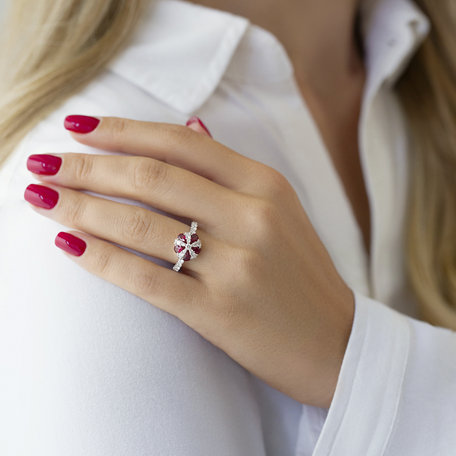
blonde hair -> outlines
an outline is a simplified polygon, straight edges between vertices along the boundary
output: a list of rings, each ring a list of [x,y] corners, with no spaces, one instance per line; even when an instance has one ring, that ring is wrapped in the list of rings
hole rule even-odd
[[[456,5],[454,0],[414,0],[431,20],[432,32],[423,44],[398,84],[397,90],[405,110],[412,143],[408,211],[405,230],[406,237],[405,254],[408,276],[418,301],[421,318],[432,324],[456,330],[456,46]]]
[[[415,0],[431,20],[432,30],[398,83],[397,91],[406,113],[409,131],[412,142],[409,199],[404,251],[409,279],[418,301],[422,318],[433,324],[456,330],[456,47],[456,11],[454,0]],[[41,119],[94,78],[104,67],[128,42],[147,0],[42,0],[34,2],[27,0],[13,0],[11,4],[1,39],[0,72],[0,165],[26,133]]]
[[[0,166],[17,144],[30,129],[73,94],[79,91],[103,70],[107,63],[126,45],[148,0],[41,0],[37,1],[23,0],[10,0],[0,37],[1,52],[0,57]]]

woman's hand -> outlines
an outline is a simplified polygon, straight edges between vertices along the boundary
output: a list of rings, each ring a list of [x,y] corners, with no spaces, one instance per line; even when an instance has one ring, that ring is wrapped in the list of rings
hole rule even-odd
[[[69,257],[89,271],[127,290],[180,319],[247,369],[270,385],[300,402],[328,408],[331,402],[351,329],[354,310],[353,293],[340,277],[300,203],[296,193],[283,175],[266,165],[243,156],[213,140],[195,123],[197,131],[185,126],[105,117],[99,123],[95,119],[85,133],[70,133],[76,141],[96,148],[124,153],[125,155],[55,154],[49,165],[40,163],[42,156],[29,157],[28,168],[35,172],[56,174],[35,174],[50,190],[34,185],[28,187],[25,196],[37,212],[80,231],[69,232],[84,241],[75,244]],[[178,234],[189,231],[190,226],[170,217],[135,206],[85,194],[78,189],[140,201],[173,215],[197,221],[202,248],[197,258],[185,262],[178,273],[111,244],[118,244],[173,263],[177,261],[173,243]],[[71,128],[87,124],[72,117],[65,124]]]

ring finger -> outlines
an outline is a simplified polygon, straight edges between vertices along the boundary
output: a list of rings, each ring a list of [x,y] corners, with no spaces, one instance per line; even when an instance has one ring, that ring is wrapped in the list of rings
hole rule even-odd
[[[53,219],[62,224],[85,232],[154,257],[160,258],[175,264],[177,256],[174,250],[174,240],[179,233],[189,232],[190,226],[166,216],[137,206],[121,203],[83,193],[54,185],[47,186],[32,184],[25,190],[24,197],[33,207],[39,213]],[[197,232],[202,244],[201,253],[196,261],[185,261],[185,267],[199,274],[215,261],[205,258],[212,252],[219,252],[219,247],[211,245],[217,242],[210,235],[199,227]]]

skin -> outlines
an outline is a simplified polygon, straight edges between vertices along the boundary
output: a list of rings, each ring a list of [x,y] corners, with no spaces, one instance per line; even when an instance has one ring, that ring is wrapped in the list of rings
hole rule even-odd
[[[366,72],[361,50],[354,33],[355,14],[361,0],[268,0],[256,1],[234,0],[198,0],[191,2],[205,6],[223,10],[249,18],[254,23],[272,32],[284,46],[294,67],[296,81],[303,97],[315,120],[335,168],[340,177],[363,237],[366,253],[370,255],[370,213],[368,199],[359,157],[358,142],[358,129],[360,108],[366,77]]]
[[[243,156],[213,140],[203,131],[177,125],[104,117],[93,132],[86,134],[70,133],[75,140],[96,148],[123,152],[128,155],[54,154],[63,158],[59,171],[54,176],[34,175],[60,195],[52,210],[31,206],[40,214],[81,231],[69,231],[84,240],[88,246],[81,256],[66,255],[85,269],[127,290],[180,319],[259,378],[298,401],[322,407],[330,406],[351,329],[354,310],[354,295],[338,274],[327,252],[313,228],[295,192],[284,176],[272,168]],[[178,233],[189,231],[189,225],[158,213],[81,193],[81,189],[141,201],[168,213],[196,220],[203,249],[196,259],[186,262],[179,273],[158,265],[109,243],[113,242],[173,263],[177,260],[172,244]]]
[[[31,207],[38,213],[74,229],[69,232],[84,240],[88,247],[81,256],[64,255],[90,272],[127,290],[177,317],[265,382],[300,402],[326,408],[331,404],[353,321],[354,311],[354,294],[337,272],[328,253],[312,226],[293,189],[284,176],[272,168],[243,156],[212,139],[197,123],[187,126],[104,117],[94,131],[85,134],[69,133],[76,141],[100,149],[122,152],[126,155],[56,154],[63,159],[59,172],[55,176],[32,175],[59,193],[59,199],[54,209]],[[303,56],[297,65],[301,90],[316,118],[327,144],[340,144],[345,123],[356,125],[356,101],[362,89],[362,70],[358,72],[349,33],[354,4],[348,1],[337,3],[338,14],[328,14],[336,3],[326,10],[313,6],[314,2],[288,0],[290,21],[297,13],[309,23],[291,23],[301,34],[280,35],[280,30],[285,30],[286,16],[274,31],[291,50],[292,56]],[[178,233],[189,231],[189,226],[165,215],[81,193],[79,189],[141,201],[168,213],[198,221],[202,250],[196,259],[186,262],[178,274],[116,246],[112,242],[176,263],[173,242]],[[351,151],[353,141],[345,141],[346,149],[333,147],[333,161]],[[334,20],[334,39],[320,32]],[[310,45],[305,39],[311,36],[323,38]],[[271,1],[271,10],[276,12],[280,4]],[[240,7],[241,2],[233,1],[232,6]],[[326,90],[338,97],[334,100]],[[254,14],[254,2],[249,2]],[[344,103],[347,110],[342,116]]]

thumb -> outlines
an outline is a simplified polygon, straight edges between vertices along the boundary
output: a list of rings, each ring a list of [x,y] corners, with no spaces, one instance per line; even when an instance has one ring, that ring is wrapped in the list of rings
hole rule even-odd
[[[186,126],[199,133],[203,134],[212,138],[212,135],[204,124],[198,117],[194,116],[193,116],[187,121]]]

